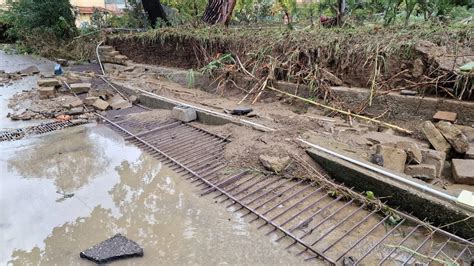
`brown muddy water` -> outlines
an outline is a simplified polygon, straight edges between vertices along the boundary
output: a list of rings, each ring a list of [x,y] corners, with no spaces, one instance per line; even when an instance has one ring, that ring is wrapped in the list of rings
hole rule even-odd
[[[274,243],[253,225],[247,223],[237,215],[214,203],[208,198],[201,198],[195,187],[182,177],[177,175],[161,163],[132,145],[127,144],[111,130],[101,125],[92,125],[73,128],[11,142],[0,143],[0,241],[0,265],[90,265],[91,263],[79,257],[79,252],[119,233],[139,243],[144,249],[145,256],[111,263],[115,265],[207,265],[211,264],[234,265],[294,265],[303,263],[302,258],[286,253],[282,247]]]

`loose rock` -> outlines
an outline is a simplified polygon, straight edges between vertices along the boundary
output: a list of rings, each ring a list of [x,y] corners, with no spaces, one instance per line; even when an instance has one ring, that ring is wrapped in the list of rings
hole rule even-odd
[[[396,143],[396,148],[401,149],[405,151],[408,157],[408,163],[414,162],[419,165],[422,161],[422,154],[420,149],[417,145],[416,143],[407,141],[401,141]]]
[[[46,99],[55,97],[55,88],[53,87],[42,87],[38,88],[38,90],[40,99]]]
[[[119,95],[117,94],[109,100],[108,101],[108,102],[112,108],[113,109],[122,109],[131,108],[132,106],[132,104],[124,99]]]
[[[379,145],[377,145],[377,154],[380,154],[383,158],[383,167],[395,171],[399,173],[403,173],[405,168],[405,164],[407,159],[407,155],[405,151],[401,149]]]
[[[426,121],[422,123],[421,132],[422,130],[422,132],[434,148],[439,151],[447,153],[450,151],[451,147],[450,145],[438,129],[434,126],[432,122],[428,121]]]
[[[474,160],[470,159],[471,160],[453,159],[452,162],[452,169],[453,177],[456,183],[461,184],[474,185]]]
[[[24,69],[19,71],[19,74],[26,75],[32,75],[40,73],[40,70],[35,66],[30,66]]]
[[[474,159],[474,144],[471,143],[467,152],[466,151],[465,159]],[[474,172],[474,169],[473,170]]]
[[[441,120],[445,121],[454,122],[456,120],[457,116],[457,114],[452,112],[441,111],[437,111],[437,112],[433,117],[434,120]]]
[[[436,124],[436,126],[442,134],[455,150],[456,152],[461,153],[466,153],[469,148],[469,143],[466,136],[456,127],[451,124],[451,123],[445,121],[441,121]]]
[[[113,237],[104,241],[99,244],[92,247],[80,253],[80,257],[90,260],[96,263],[101,264],[109,262],[114,260],[127,258],[132,257],[143,257],[143,250],[138,244],[133,241],[128,239],[120,234],[118,234]]]
[[[260,161],[265,168],[270,171],[272,171],[276,173],[281,173],[289,164],[291,160],[289,156],[279,157],[280,156],[275,156],[263,155],[263,154],[259,156]]]
[[[88,105],[92,105],[96,102],[95,101],[99,99],[99,97],[86,97],[84,100],[84,104]]]
[[[42,79],[38,80],[38,86],[43,87],[60,87],[61,85],[61,84],[57,79],[51,78],[45,78],[47,79]]]
[[[99,110],[104,111],[109,107],[109,103],[101,99],[97,99],[92,105],[94,107]]]
[[[71,92],[78,94],[85,93],[89,92],[89,91],[91,88],[91,84],[89,83],[76,83],[74,84],[70,84]]]
[[[410,175],[416,178],[423,179],[421,180],[427,181],[435,179],[437,175],[436,168],[434,165],[422,164],[418,165],[407,165],[405,169],[405,174]]]
[[[434,165],[436,169],[436,176],[439,177],[442,175],[442,172],[444,168],[446,157],[446,153],[434,150],[428,149],[423,149],[421,150],[422,156],[422,163],[425,164]]]

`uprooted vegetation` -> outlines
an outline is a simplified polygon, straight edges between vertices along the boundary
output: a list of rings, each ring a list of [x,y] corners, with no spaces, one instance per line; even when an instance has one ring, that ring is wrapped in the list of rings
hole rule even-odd
[[[212,69],[215,78],[227,79],[238,72],[245,77],[254,81],[254,88],[244,88],[256,97],[261,89],[270,85],[273,80],[282,80],[308,86],[314,97],[327,96],[327,87],[333,85],[344,85],[369,88],[373,91],[385,92],[405,89],[418,91],[421,95],[429,94],[470,100],[474,98],[472,86],[472,74],[459,72],[458,67],[474,59],[472,52],[472,27],[467,26],[447,27],[430,25],[425,27],[416,26],[404,29],[396,28],[365,27],[348,29],[324,28],[289,31],[283,28],[231,28],[226,30],[221,28],[165,28],[143,33],[110,36],[108,42],[136,62],[184,68],[203,69],[208,70],[210,64],[214,64],[227,54],[232,56],[232,62],[220,65],[219,69]]]

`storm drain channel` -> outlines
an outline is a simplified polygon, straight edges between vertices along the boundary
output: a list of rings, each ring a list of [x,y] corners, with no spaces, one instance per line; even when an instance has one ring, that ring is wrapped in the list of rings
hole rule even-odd
[[[243,213],[242,217],[247,217],[268,235],[272,237],[291,253],[304,257],[304,260],[321,259],[331,264],[358,265],[412,265],[416,264],[429,265],[435,264],[472,265],[474,243],[438,228],[426,224],[409,215],[399,212],[395,215],[385,215],[378,209],[368,208],[367,204],[336,194],[325,187],[309,181],[298,179],[287,179],[277,176],[248,171],[232,171],[227,169],[223,157],[224,148],[229,140],[182,122],[172,120],[164,122],[147,122],[123,118],[119,111],[105,116],[99,115],[110,127],[119,133],[127,140],[149,153],[182,175],[201,190],[201,194],[238,212]]]
[[[88,121],[78,120],[76,121],[59,121],[44,123],[39,125],[22,128],[3,131],[0,131],[0,142],[5,141],[10,141],[22,139],[24,137],[30,135],[38,135],[43,134],[70,127],[81,125],[86,123]]]

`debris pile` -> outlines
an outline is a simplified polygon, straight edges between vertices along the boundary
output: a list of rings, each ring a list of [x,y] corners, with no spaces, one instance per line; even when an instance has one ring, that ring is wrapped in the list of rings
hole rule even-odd
[[[0,70],[0,87],[8,85],[13,81],[21,79],[22,77],[35,75],[40,73],[39,69],[35,66],[29,66],[29,67],[13,73],[7,73],[3,70]]]

